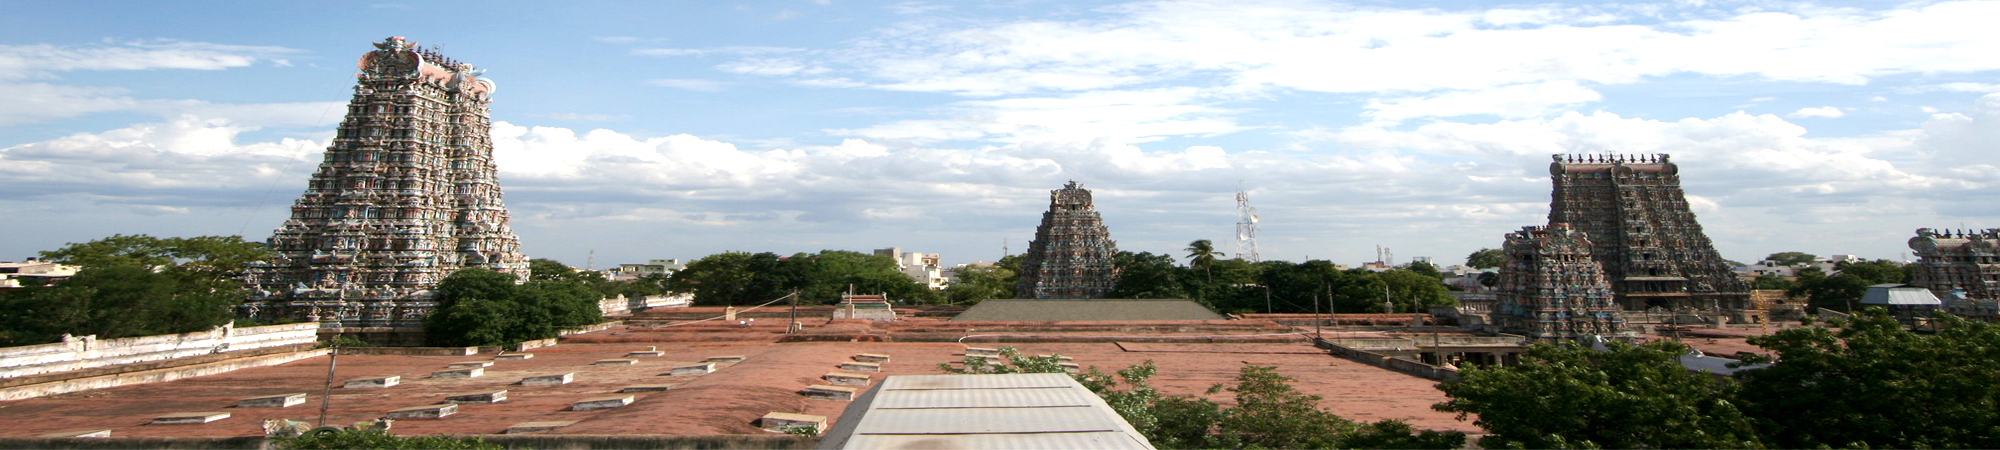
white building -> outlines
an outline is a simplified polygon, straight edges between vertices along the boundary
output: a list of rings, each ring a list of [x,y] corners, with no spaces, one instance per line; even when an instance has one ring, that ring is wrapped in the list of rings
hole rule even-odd
[[[934,290],[943,290],[948,283],[940,265],[940,254],[930,253],[902,252],[900,248],[893,247],[884,249],[877,249],[873,251],[874,255],[887,256],[895,260],[900,271],[914,281],[923,284],[928,288]]]
[[[685,268],[686,264],[677,259],[655,259],[643,264],[620,264],[618,268],[606,271],[606,278],[612,281],[625,281],[637,279],[649,275],[670,275]]]
[[[23,288],[21,281],[25,279],[40,279],[46,282],[64,279],[75,275],[81,268],[77,266],[56,263],[42,260],[31,259],[23,262],[0,262],[0,289]]]

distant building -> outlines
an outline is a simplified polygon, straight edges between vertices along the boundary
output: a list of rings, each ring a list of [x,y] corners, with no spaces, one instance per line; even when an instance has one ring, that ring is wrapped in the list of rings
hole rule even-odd
[[[1951,297],[1955,291],[1960,297],[1972,300],[2000,300],[2000,229],[1970,230],[1935,230],[1921,227],[1907,243],[1919,258],[1915,265],[1912,284],[1923,287],[1939,297]]]
[[[268,241],[274,259],[250,265],[245,280],[252,293],[243,308],[243,315],[264,320],[288,319],[319,322],[329,327],[376,327],[415,326],[435,308],[433,289],[446,275],[463,268],[485,268],[525,280],[529,275],[529,261],[520,251],[520,239],[510,230],[494,163],[488,106],[496,84],[482,77],[484,72],[399,37],[390,37],[360,58],[354,94],[322,161],[286,220]]]
[[[0,289],[10,289],[24,287],[23,281],[34,280],[44,284],[52,283],[75,275],[82,267],[34,259],[30,259],[22,262],[0,262]]]
[[[928,289],[937,290],[943,289],[948,283],[944,270],[940,266],[941,255],[937,253],[930,253],[902,252],[900,248],[893,247],[884,249],[875,249],[872,254],[879,256],[887,256],[895,260],[900,271],[915,282],[926,285]]]
[[[1114,288],[1117,272],[1112,258],[1118,251],[1093,203],[1091,192],[1072,180],[1064,188],[1051,191],[1050,204],[1022,260],[1015,296],[1025,299],[1101,298],[1107,297]]]
[[[642,264],[621,264],[615,269],[607,271],[606,278],[612,281],[628,281],[652,275],[664,275],[669,276],[678,271],[685,268],[686,264],[677,259],[655,259]]]
[[[1666,154],[1650,155],[1555,155],[1550,168],[1554,183],[1549,218],[1550,224],[1564,223],[1588,235],[1593,245],[1592,253],[1601,264],[1620,306],[1629,310],[1656,308],[1707,310],[1748,308],[1749,284],[1736,277],[1701,228],[1687,202],[1678,177],[1678,168]]]
[[[1500,268],[1496,289],[1497,297],[1490,313],[1493,323],[1506,332],[1521,334],[1538,339],[1628,335],[1622,311],[1614,301],[1614,293],[1601,264],[1593,258],[1593,243],[1586,234],[1563,223],[1553,223],[1546,227],[1527,227],[1507,235],[1502,249],[1507,259]]]

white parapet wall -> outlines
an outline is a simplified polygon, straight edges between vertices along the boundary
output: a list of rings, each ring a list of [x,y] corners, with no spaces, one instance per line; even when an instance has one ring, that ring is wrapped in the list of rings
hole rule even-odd
[[[93,336],[65,337],[63,342],[26,346],[0,348],[0,379],[86,369],[263,348],[312,343],[316,342],[319,325],[315,323],[291,324],[237,328],[231,324],[200,332],[100,340]]]

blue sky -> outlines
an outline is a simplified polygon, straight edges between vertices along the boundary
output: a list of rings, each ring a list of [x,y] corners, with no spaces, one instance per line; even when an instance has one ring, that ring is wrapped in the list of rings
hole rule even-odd
[[[0,223],[0,261],[112,234],[269,236],[301,191],[351,93],[354,60],[385,36],[403,36],[484,68],[499,85],[492,108],[501,182],[527,253],[583,266],[668,258],[690,259],[724,250],[791,252],[891,247],[942,254],[947,264],[991,259],[1026,247],[1050,191],[1073,179],[1091,188],[1121,250],[1175,253],[1197,238],[1234,250],[1234,191],[1246,189],[1264,218],[1259,250],[1266,259],[1372,261],[1376,245],[1452,264],[1517,228],[1546,222],[1549,153],[1671,153],[1696,212],[1724,257],[1747,261],[1781,250],[1899,259],[1915,227],[2000,227],[1993,149],[2000,146],[2000,35],[1982,31],[2000,12],[1997,2],[1779,2],[1541,3],[1240,1],[1090,2],[829,2],[411,2],[407,3],[45,2],[12,4],[0,24]]]

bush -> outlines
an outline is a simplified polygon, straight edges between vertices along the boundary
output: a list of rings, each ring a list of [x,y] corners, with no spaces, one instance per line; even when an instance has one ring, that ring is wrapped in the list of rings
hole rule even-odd
[[[404,437],[378,431],[341,430],[306,434],[295,437],[281,437],[272,439],[278,449],[394,449],[455,450],[500,450],[504,448],[500,445],[486,442],[480,437],[458,437],[450,435],[428,435]]]

